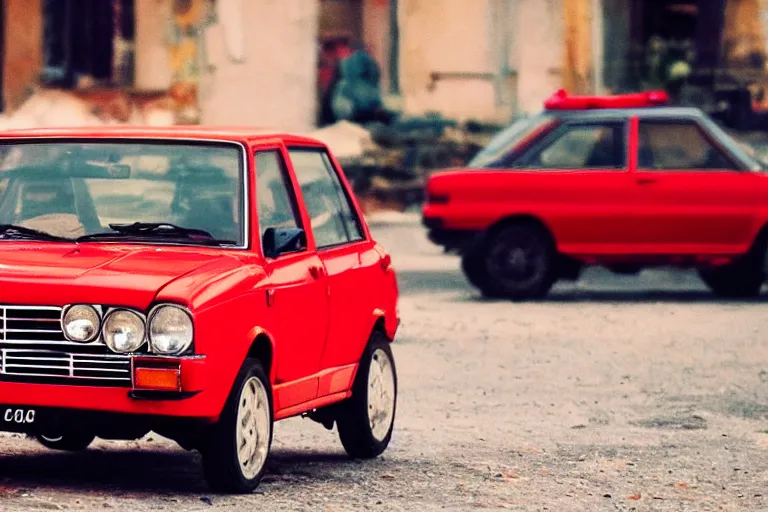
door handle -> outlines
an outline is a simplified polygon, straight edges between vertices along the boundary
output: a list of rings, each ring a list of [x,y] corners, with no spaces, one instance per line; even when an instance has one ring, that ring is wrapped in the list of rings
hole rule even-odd
[[[313,278],[318,279],[324,275],[324,270],[322,265],[312,265],[309,267],[309,271]]]
[[[643,185],[656,183],[657,182],[657,178],[646,177],[648,178],[637,178],[637,183]]]

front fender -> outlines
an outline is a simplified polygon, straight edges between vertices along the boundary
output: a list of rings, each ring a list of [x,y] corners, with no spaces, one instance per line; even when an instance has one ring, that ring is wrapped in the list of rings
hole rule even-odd
[[[259,335],[263,335],[268,339],[273,350],[273,363],[270,370],[270,379],[274,382],[275,357],[274,340],[266,328],[254,325],[254,319],[264,318],[264,294],[255,289],[250,292],[195,312],[195,352],[205,356],[207,380],[204,391],[209,409],[218,417],[228,397],[239,371],[249,352],[253,343]]]

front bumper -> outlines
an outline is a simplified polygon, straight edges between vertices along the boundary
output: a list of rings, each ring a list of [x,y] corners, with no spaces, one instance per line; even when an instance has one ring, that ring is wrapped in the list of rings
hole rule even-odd
[[[54,407],[45,407],[0,403],[0,431],[22,433],[30,435],[58,435],[73,430],[90,432],[106,439],[138,439],[151,430],[169,433],[195,434],[199,426],[204,426],[206,422],[196,418],[158,414],[142,414]]]
[[[219,401],[206,392],[209,385],[209,377],[205,358],[200,356],[173,358],[165,358],[149,356],[137,356],[132,361],[132,371],[144,367],[178,368],[179,386],[174,391],[142,388],[133,383],[130,387],[118,387],[75,385],[62,383],[19,382],[0,379],[0,402],[6,409],[0,409],[0,416],[4,416],[9,408],[39,409],[50,408],[57,409],[132,414],[137,415],[191,417],[214,421],[220,412]],[[0,430],[4,426],[0,420]]]

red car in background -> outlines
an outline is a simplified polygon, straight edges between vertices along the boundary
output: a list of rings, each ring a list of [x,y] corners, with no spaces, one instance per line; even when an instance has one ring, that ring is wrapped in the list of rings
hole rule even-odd
[[[768,236],[768,178],[762,164],[699,109],[670,107],[663,91],[602,97],[569,96],[561,90],[548,100],[542,113],[520,120],[498,134],[464,169],[434,173],[428,181],[422,216],[433,242],[462,255],[462,269],[468,280],[486,296],[519,299],[544,297],[558,279],[577,279],[583,266],[600,264],[620,273],[635,273],[646,267],[660,265],[696,268],[714,294],[731,297],[758,296],[765,279],[764,263]]]
[[[372,237],[338,163],[323,143],[303,137],[211,128],[112,128],[4,132],[0,138],[0,431],[25,432],[54,450],[84,450],[95,439],[138,439],[151,430],[201,452],[206,479],[218,491],[249,492],[259,484],[269,456],[274,421],[305,414],[329,429],[336,425],[343,446],[352,457],[369,458],[384,452],[392,436],[398,384],[390,345],[397,329],[397,282],[387,253]]]

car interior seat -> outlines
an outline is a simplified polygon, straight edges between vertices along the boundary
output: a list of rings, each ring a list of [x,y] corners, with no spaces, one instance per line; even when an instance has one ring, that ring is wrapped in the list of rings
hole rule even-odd
[[[233,214],[233,202],[236,196],[234,184],[221,172],[211,172],[200,170],[200,172],[193,172],[179,179],[172,207],[173,212],[179,219],[178,223],[183,227],[203,230],[208,232],[218,239],[234,240],[238,238],[238,226]]]
[[[655,164],[654,160],[654,156],[653,152],[649,146],[641,145],[638,149],[638,168],[647,169],[653,169]]]
[[[70,214],[77,215],[77,210],[73,187],[70,179],[63,179],[55,180],[47,179],[43,181],[31,181],[23,184],[17,216],[17,222],[45,215],[58,214]]]

